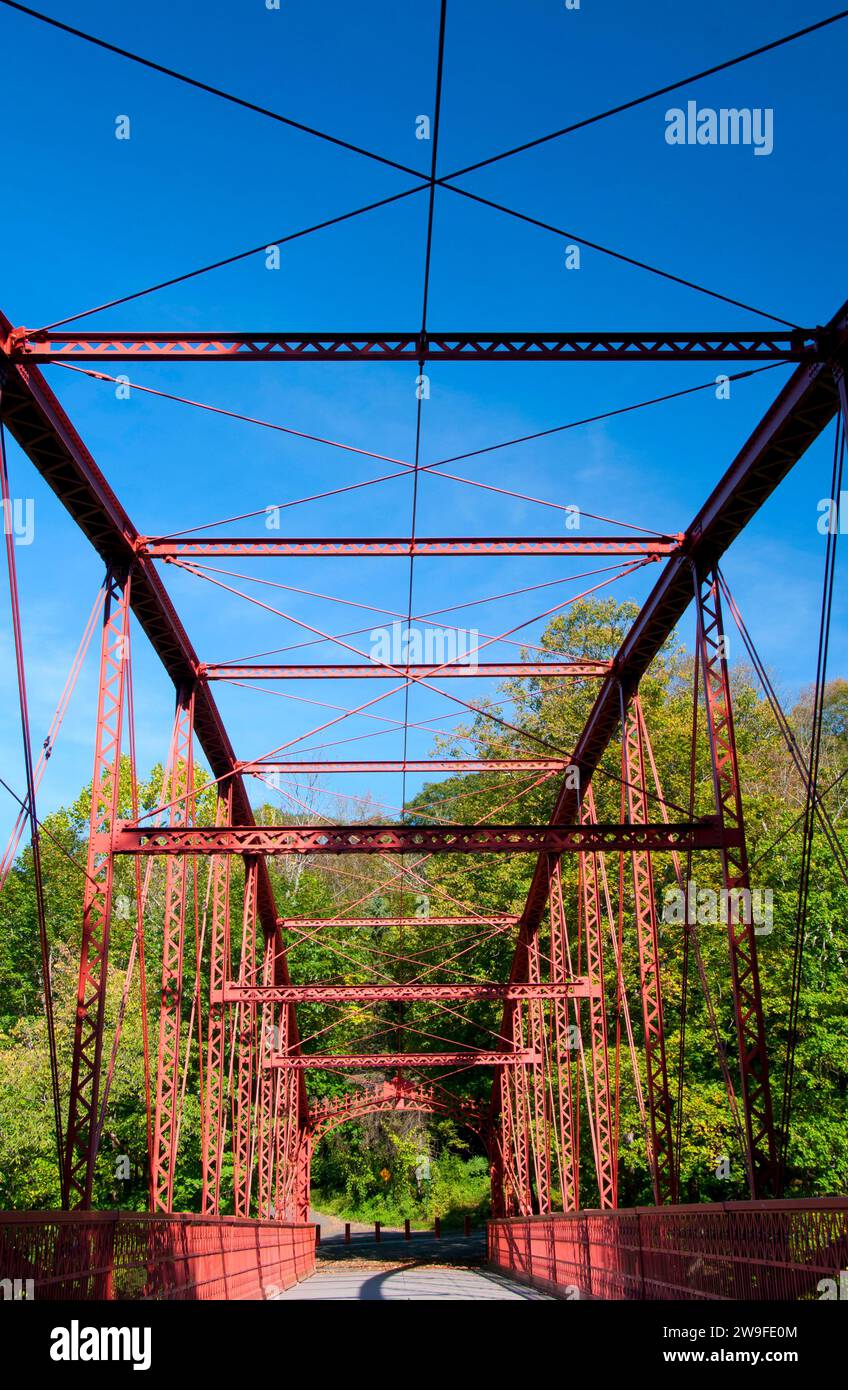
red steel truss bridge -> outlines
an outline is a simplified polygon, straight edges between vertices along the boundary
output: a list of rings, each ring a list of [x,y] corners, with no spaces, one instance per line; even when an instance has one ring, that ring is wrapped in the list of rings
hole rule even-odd
[[[848,304],[823,325],[799,327],[691,281],[678,282],[771,326],[708,332],[447,332],[429,320],[429,280],[437,192],[488,202],[436,169],[446,6],[442,5],[431,168],[424,172],[309,130],[416,179],[428,226],[421,322],[404,331],[92,331],[77,322],[155,292],[158,284],[50,325],[19,326],[0,314],[0,418],[4,507],[12,505],[5,440],[11,436],[103,561],[102,587],[46,751],[52,751],[85,649],[99,643],[93,777],[72,1052],[63,1089],[52,1017],[37,795],[48,757],[32,753],[14,547],[6,529],[27,785],[2,867],[4,881],[27,832],[33,844],[63,1211],[0,1215],[0,1275],[35,1279],[41,1296],[254,1297],[268,1281],[284,1286],[311,1271],[315,1242],[309,1223],[311,1162],[320,1139],[335,1127],[366,1114],[411,1111],[451,1117],[488,1156],[491,1261],[548,1285],[572,1284],[601,1297],[809,1297],[818,1279],[848,1264],[848,1202],[790,1201],[782,1196],[792,1084],[780,1109],[764,1013],[728,659],[727,625],[747,630],[722,574],[721,560],[804,455],[827,430],[840,465],[847,422]],[[46,379],[144,363],[718,363],[731,380],[783,365],[785,382],[683,529],[672,534],[598,517],[599,535],[421,535],[414,501],[409,527],[390,536],[292,536],[245,526],[268,509],[247,492],[239,530],[189,526],[164,536],[138,531]],[[424,624],[412,605],[414,563],[542,558],[587,562],[590,594],[650,567],[653,587],[611,661],[512,641],[530,621],[445,660],[423,651],[376,658],[357,636],[299,623],[337,662],[200,656],[165,581],[176,572],[287,620],[270,587],[260,601],[209,560],[408,561],[408,586],[371,610]],[[715,1053],[749,1188],[749,1201],[684,1207],[679,1201],[684,1048],[674,1057],[667,1039],[669,1007],[659,926],[658,862],[681,886],[710,877],[729,900],[724,987],[733,1001],[733,1046],[720,1037],[692,919],[685,922],[688,955],[717,1031]],[[139,986],[151,1056],[145,1055],[150,1211],[146,1215],[93,1211],[99,1151],[124,1021]],[[639,688],[653,661],[682,620],[694,620],[693,718],[689,757],[706,756],[713,777],[709,807],[673,805]],[[405,697],[403,720],[377,717],[382,684],[355,705],[304,700],[320,709],[315,726],[272,749],[234,747],[215,697],[262,683],[379,681]],[[454,821],[405,805],[341,822],[312,813],[300,777],[468,776]],[[164,734],[165,782],[156,812],[140,813],[135,749],[134,636],[142,633],[175,686],[174,725]],[[567,748],[478,702],[463,682],[502,679],[574,683],[591,695],[585,724]],[[411,757],[410,688],[512,735],[518,753]],[[269,864],[328,867],[360,886],[340,916],[286,917]],[[619,1210],[622,1074],[631,1075],[653,1189],[653,1207]],[[133,863],[135,927],[117,1026],[106,1028],[116,876]],[[174,1212],[187,1076],[198,1076],[203,1183],[197,1211]],[[489,856],[523,857],[529,888],[512,913],[493,912],[475,897],[473,865]],[[395,758],[335,754],[345,738],[315,742],[358,713],[394,730],[401,750]],[[357,449],[418,486],[456,460],[424,464],[417,393],[416,448],[410,461]],[[846,855],[790,734],[788,752],[808,785],[810,836],[815,825],[843,866]],[[483,821],[463,820],[463,795],[497,774],[499,806]],[[289,811],[271,822],[256,817],[248,788],[275,791]],[[317,941],[334,962],[329,979],[304,974],[302,946]],[[453,893],[427,876],[430,856],[466,865]],[[145,924],[161,933],[161,974],[146,979]],[[540,824],[521,814],[529,792],[550,789],[550,817]],[[511,942],[511,964],[495,979],[485,972],[494,939]],[[339,1073],[338,1090],[317,1100],[310,1073]],[[599,788],[614,783],[620,814],[599,818]],[[122,758],[132,780],[132,812],[120,803]],[[659,394],[610,416],[714,386]],[[523,498],[492,467],[490,491]],[[151,905],[153,872],[164,884],[158,918]],[[395,916],[373,912],[374,897],[387,894]]]

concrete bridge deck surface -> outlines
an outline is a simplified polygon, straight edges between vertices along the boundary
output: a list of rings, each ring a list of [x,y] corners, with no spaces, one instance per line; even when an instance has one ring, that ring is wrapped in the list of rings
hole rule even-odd
[[[421,1300],[492,1301],[553,1301],[544,1294],[483,1268],[486,1256],[485,1232],[480,1228],[467,1235],[447,1229],[439,1239],[430,1231],[413,1232],[408,1240],[400,1228],[383,1229],[380,1242],[375,1240],[373,1227],[351,1222],[351,1241],[344,1242],[344,1222],[314,1210],[310,1218],[321,1226],[317,1273],[277,1297],[291,1301],[416,1301]]]
[[[351,1261],[320,1268],[314,1275],[278,1296],[282,1301],[476,1301],[508,1300],[513,1301],[554,1301],[543,1294],[489,1271],[455,1266],[422,1265],[411,1263],[382,1266]]]

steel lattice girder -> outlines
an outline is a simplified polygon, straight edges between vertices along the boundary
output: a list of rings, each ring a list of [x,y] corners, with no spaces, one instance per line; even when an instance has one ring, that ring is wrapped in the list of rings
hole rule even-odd
[[[298,773],[327,774],[366,772],[370,773],[425,772],[447,772],[452,773],[490,771],[501,772],[530,772],[565,771],[570,766],[568,759],[558,758],[435,758],[427,760],[409,759],[389,760],[309,761],[288,762],[268,761],[243,762],[239,764],[239,770],[248,775],[261,774],[293,775]]]
[[[490,926],[507,927],[516,923],[518,919],[515,915],[498,913],[481,914],[477,916],[443,916],[375,917],[315,918],[299,917],[287,919],[279,918],[281,930],[300,931],[311,929],[343,927],[352,928],[366,928],[407,927],[424,922],[431,926],[447,927],[454,926],[462,927],[471,926],[484,930]]]
[[[333,664],[249,665],[245,666],[205,664],[199,668],[199,677],[206,680],[295,680],[318,679],[371,679],[394,680],[406,678],[523,678],[552,679],[575,678],[600,678],[609,671],[610,663],[588,661],[499,663],[495,662],[476,662],[472,659],[437,665],[422,663],[392,666],[384,664]]]
[[[114,856],[103,844],[119,810],[121,749],[126,697],[126,650],[132,582],[126,577],[119,579],[109,573],[103,614],[97,705],[97,723],[89,827],[79,975],[75,1019],[65,1157],[65,1183],[70,1203],[87,1208],[91,1203],[97,1143],[97,1124],[114,878]]]
[[[426,1083],[412,1082],[398,1075],[389,1080],[384,1080],[381,1087],[373,1087],[363,1092],[353,1091],[317,1100],[309,1108],[309,1132],[313,1139],[317,1139],[326,1132],[349,1119],[368,1114],[405,1111],[422,1113],[447,1114],[458,1123],[472,1128],[482,1135],[486,1135],[486,1117],[483,1108],[477,1103],[453,1094],[444,1088],[439,1089]]]
[[[457,984],[441,984],[399,983],[383,985],[347,985],[313,984],[294,986],[252,985],[229,982],[209,996],[214,1004],[244,1001],[282,1003],[328,1003],[435,1002],[444,1000],[467,1002],[501,1000],[545,1000],[592,996],[598,989],[586,978],[550,983],[521,983],[512,985],[493,982]]]
[[[663,538],[652,536],[635,538],[580,536],[559,537],[483,538],[425,538],[293,539],[268,536],[251,538],[140,538],[137,544],[138,552],[152,558],[168,560],[217,557],[350,558],[390,557],[563,556],[588,556],[623,555],[665,557],[677,550],[682,540],[682,535]]]
[[[732,831],[722,832],[715,817],[689,824],[664,823],[635,826],[603,824],[536,826],[512,825],[441,826],[365,825],[188,827],[174,826],[143,828],[120,823],[110,842],[114,853],[164,855],[234,853],[259,855],[297,853],[301,854],[468,853],[571,852],[633,850],[657,852],[720,849]]]
[[[539,333],[517,332],[404,333],[192,332],[107,332],[32,331],[22,327],[9,332],[3,348],[15,362],[163,360],[198,361],[463,361],[488,360],[511,361],[699,361],[817,361],[829,353],[829,340],[824,329],[765,329],[723,332],[635,332]]]
[[[513,1066],[536,1061],[536,1055],[527,1048],[508,1052],[471,1050],[464,1051],[351,1054],[302,1054],[298,1056],[283,1056],[279,1054],[269,1054],[264,1062],[266,1067],[288,1070],[352,1070],[441,1067],[446,1066]]]
[[[184,856],[168,859],[166,870],[160,1001],[153,1151],[151,1159],[151,1205],[154,1210],[169,1211],[173,1206],[173,1192],[177,1158],[180,1109],[180,1057],[181,1049],[186,915],[189,873],[188,861]],[[193,814],[194,798],[192,794],[194,782],[193,737],[194,687],[178,691],[169,782],[165,794],[174,804],[172,813],[177,823],[186,825]]]

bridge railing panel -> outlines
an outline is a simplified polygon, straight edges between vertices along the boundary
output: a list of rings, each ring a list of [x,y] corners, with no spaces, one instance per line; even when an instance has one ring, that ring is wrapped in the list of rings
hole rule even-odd
[[[10,1280],[14,1296],[50,1300],[241,1300],[273,1297],[312,1273],[315,1261],[315,1226],[283,1222],[136,1213],[21,1212],[0,1214],[0,1280]]]
[[[820,1283],[826,1279],[839,1283],[840,1272],[848,1268],[848,1199],[824,1198],[766,1202],[748,1202],[584,1212],[495,1220],[488,1223],[489,1261],[494,1268],[566,1297],[611,1300],[714,1300],[763,1301],[816,1299],[821,1296]]]

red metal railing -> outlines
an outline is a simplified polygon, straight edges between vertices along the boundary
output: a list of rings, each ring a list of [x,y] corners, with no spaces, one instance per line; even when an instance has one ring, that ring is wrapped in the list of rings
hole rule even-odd
[[[777,1202],[738,1202],[659,1209],[644,1208],[498,1220],[488,1223],[488,1261],[497,1269],[567,1296],[612,1300],[734,1300],[757,1301],[817,1299],[820,1279],[839,1279],[839,1271],[848,1268],[848,1199],[830,1198]]]
[[[0,1213],[0,1279],[33,1281],[32,1295],[38,1300],[93,1299],[130,1300],[236,1300],[270,1298],[312,1273],[315,1262],[315,1226],[290,1223],[181,1215],[158,1216],[141,1213],[92,1212],[86,1213],[42,1212]]]

